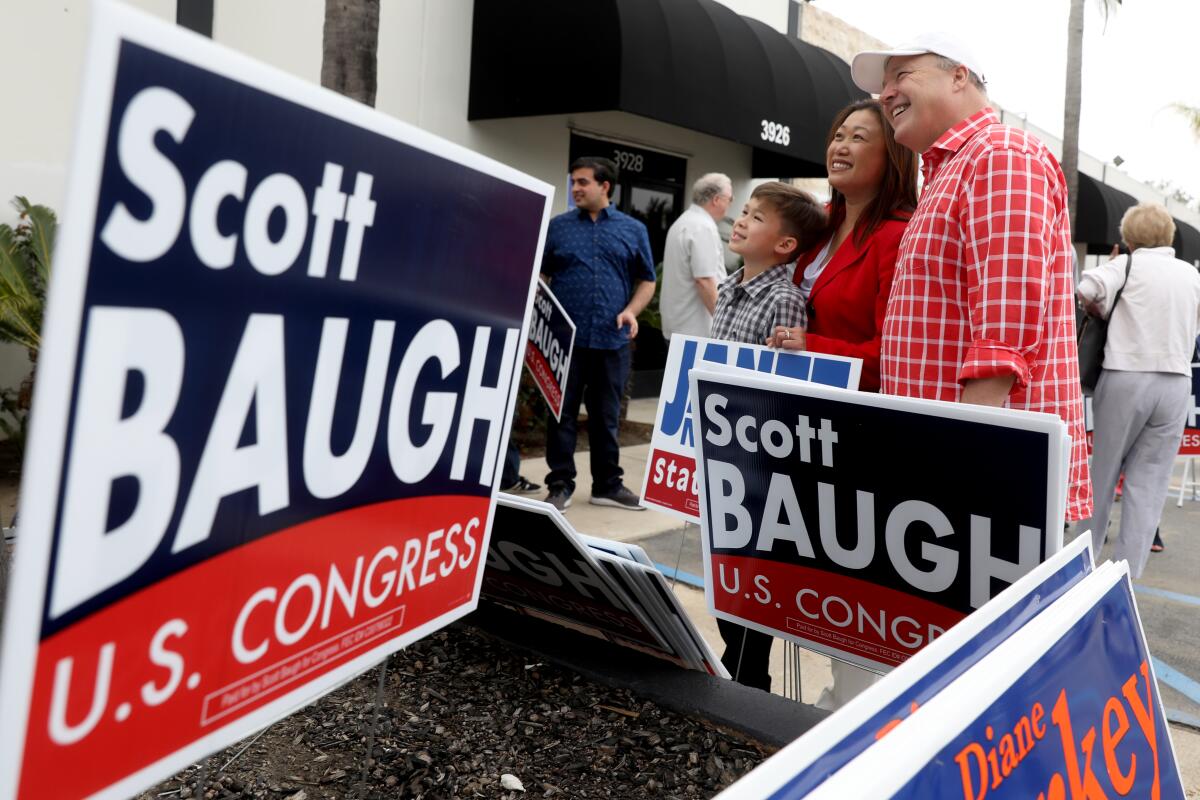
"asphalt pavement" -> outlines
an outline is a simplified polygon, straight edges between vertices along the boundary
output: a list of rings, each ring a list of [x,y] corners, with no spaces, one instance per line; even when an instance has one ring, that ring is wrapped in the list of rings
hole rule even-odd
[[[1180,460],[1176,466],[1171,492],[1161,520],[1161,534],[1166,547],[1163,552],[1152,554],[1140,579],[1135,582],[1136,599],[1149,645],[1169,719],[1200,731],[1200,536],[1200,493],[1195,500],[1189,490],[1181,508],[1177,503],[1184,462]],[[1114,503],[1114,515],[1109,527],[1110,539],[1114,538],[1119,527],[1121,505]],[[1101,550],[1100,560],[1109,558],[1110,545]]]

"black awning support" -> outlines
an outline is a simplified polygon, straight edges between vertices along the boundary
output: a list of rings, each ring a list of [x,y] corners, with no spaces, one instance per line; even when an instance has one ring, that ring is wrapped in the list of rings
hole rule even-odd
[[[848,103],[866,96],[851,83],[848,64],[824,50],[782,34],[759,21],[741,16],[712,0],[475,0],[468,118],[472,120],[616,110],[646,117],[754,147],[753,177],[808,177],[824,175],[824,138],[834,113]]]
[[[1174,217],[1176,228],[1174,244],[1176,258],[1195,264],[1200,258],[1200,230]]]
[[[1111,252],[1112,246],[1120,241],[1120,221],[1126,210],[1137,203],[1135,198],[1081,172],[1077,175],[1079,180],[1078,206],[1076,216],[1076,226],[1073,232],[1073,242],[1087,244],[1087,253],[1093,255],[1106,255]]]

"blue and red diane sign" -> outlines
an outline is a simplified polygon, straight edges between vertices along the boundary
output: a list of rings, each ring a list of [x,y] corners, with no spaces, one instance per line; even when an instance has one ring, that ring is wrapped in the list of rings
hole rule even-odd
[[[539,278],[529,328],[529,341],[524,358],[525,364],[556,420],[561,418],[563,399],[566,388],[576,329],[575,325],[557,299],[543,281]]]
[[[552,189],[541,182],[173,27],[116,6],[95,5],[64,227],[56,256],[20,510],[21,527],[4,634],[0,690],[0,797],[123,797],[309,702],[398,648],[473,610],[478,596],[495,492]]]
[[[1065,499],[1065,427],[1055,415],[851,392],[802,381],[785,381],[741,371],[692,369],[691,394],[695,409],[706,596],[713,615],[801,643],[804,647],[878,672],[898,665],[1061,548]]]
[[[791,352],[759,345],[752,345],[677,334],[671,336],[641,496],[645,504],[693,523],[699,523],[699,502],[694,445],[695,437],[694,414],[689,397],[689,371],[697,365],[715,365],[774,375],[848,389],[857,389],[861,372],[861,359],[810,352]]]
[[[888,674],[886,678],[871,687],[723,792],[719,800],[798,800],[809,796],[819,785],[893,729],[995,649],[1002,646],[1020,628],[1051,606],[1056,600],[1094,570],[1090,536],[1081,535]]]
[[[995,800],[1095,800],[1119,797],[1183,800],[1185,795],[1161,699],[1125,562],[1107,562],[1062,595],[1046,613],[1040,614],[810,794],[812,800],[860,798]]]

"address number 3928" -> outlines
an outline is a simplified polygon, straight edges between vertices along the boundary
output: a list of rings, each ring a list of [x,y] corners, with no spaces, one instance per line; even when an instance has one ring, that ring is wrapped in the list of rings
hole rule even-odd
[[[779,123],[769,121],[765,119],[761,121],[762,130],[760,135],[763,140],[786,146],[790,144],[790,127]]]

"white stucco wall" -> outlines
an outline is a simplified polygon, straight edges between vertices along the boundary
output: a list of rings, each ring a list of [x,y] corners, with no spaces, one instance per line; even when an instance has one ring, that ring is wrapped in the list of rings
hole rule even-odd
[[[65,188],[66,164],[71,142],[91,4],[88,0],[60,0],[56,2],[6,2],[0,32],[0,74],[5,75],[5,123],[0,129],[0,221],[11,222],[16,218],[7,201],[19,193],[34,202],[61,209]],[[129,4],[173,22],[175,17],[175,0],[133,0]]]
[[[59,0],[55,2],[6,2],[0,32],[0,74],[5,75],[5,123],[0,126],[0,222],[14,224],[18,217],[9,200],[21,194],[34,203],[48,206],[61,214],[65,192],[65,183],[91,6],[89,0]],[[16,387],[30,372],[30,364],[24,347],[0,343],[0,388]],[[129,4],[174,22],[175,0],[134,0]]]
[[[320,84],[324,14],[324,0],[214,0],[213,40],[312,82]],[[395,3],[386,0],[383,4],[387,8]],[[408,5],[412,0],[400,0],[403,4]]]
[[[472,0],[385,0],[381,7],[377,109],[506,163],[563,188],[571,126],[593,136],[616,138],[688,156],[688,184],[704,172],[722,170],[734,178],[736,201],[740,205],[752,187],[749,147],[617,111],[469,123],[466,118],[469,83]],[[0,221],[11,222],[16,218],[7,201],[18,193],[59,210],[63,204],[66,171],[90,8],[89,0],[7,3],[0,33],[0,66],[10,79],[5,86],[11,122],[0,127]],[[213,39],[318,84],[325,0],[215,0]],[[873,44],[821,9],[807,5],[801,31],[804,39],[842,54]],[[718,0],[735,12],[754,17],[785,33],[790,0]],[[0,387],[17,384],[29,368],[22,349],[0,346]],[[1162,195],[1107,168],[1109,182],[1140,198],[1162,200]],[[171,22],[175,17],[176,0],[129,0],[130,4]],[[1171,207],[1178,217],[1200,227],[1200,216],[1185,208]],[[565,208],[565,195],[557,192],[556,211]],[[822,194],[822,184],[813,182],[805,187]]]

